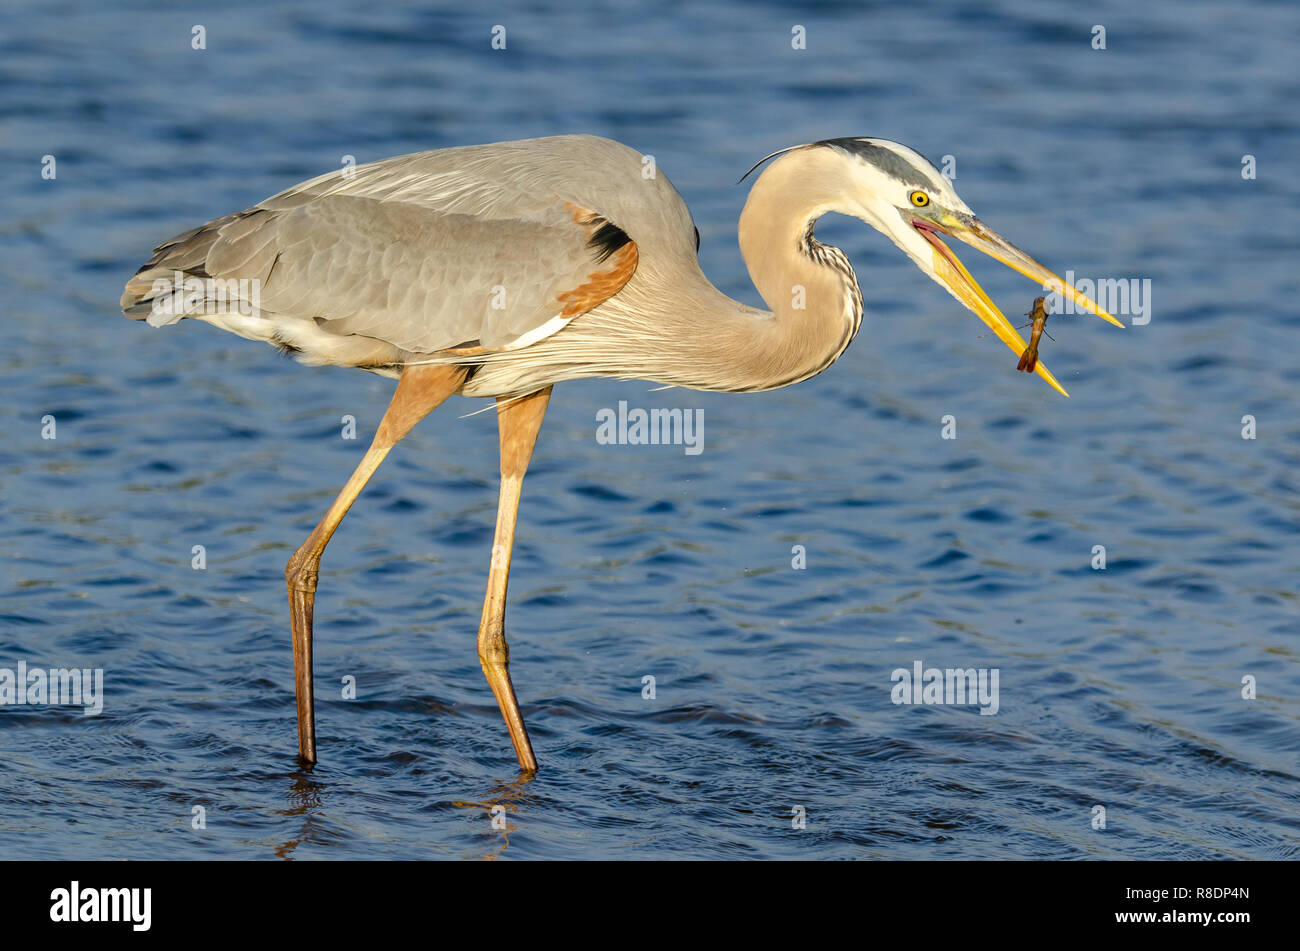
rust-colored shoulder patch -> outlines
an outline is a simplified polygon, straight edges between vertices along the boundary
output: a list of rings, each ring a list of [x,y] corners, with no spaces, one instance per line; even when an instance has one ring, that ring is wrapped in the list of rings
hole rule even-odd
[[[587,229],[589,246],[595,254],[597,262],[608,266],[591,272],[584,283],[573,289],[557,295],[557,301],[564,306],[559,317],[571,319],[594,308],[617,293],[627,282],[635,271],[638,263],[638,251],[635,242],[624,232],[597,212],[566,201],[564,206],[571,214],[575,223]]]
[[[632,241],[629,235],[614,223],[598,213],[566,201],[565,206],[575,222],[586,229],[588,237],[587,245],[595,256],[597,263],[603,263],[616,252]]]
[[[638,247],[623,230],[596,212],[567,201],[563,203],[575,223],[587,231],[587,244],[595,265],[604,265],[588,273],[585,281],[574,288],[556,295],[559,313],[554,316],[566,321],[589,311],[616,294],[630,280],[638,265]],[[476,356],[510,349],[517,344],[487,348],[478,340],[468,340],[439,352],[461,356]]]
[[[586,313],[616,294],[631,278],[637,267],[638,253],[636,243],[629,241],[608,258],[608,268],[591,272],[585,282],[572,290],[558,294],[556,299],[564,306],[559,316],[570,318]]]
[[[573,318],[594,308],[617,293],[627,282],[636,270],[638,259],[637,246],[626,233],[597,212],[566,201],[564,206],[571,214],[575,223],[587,229],[589,246],[596,255],[596,261],[609,266],[590,273],[584,283],[573,289],[557,295],[557,300],[564,305],[559,317]]]

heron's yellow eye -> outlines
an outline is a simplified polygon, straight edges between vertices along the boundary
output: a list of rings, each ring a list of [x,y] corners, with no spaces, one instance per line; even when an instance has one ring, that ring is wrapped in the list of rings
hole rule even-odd
[[[910,196],[910,200],[915,207],[924,207],[928,205],[930,201],[929,195],[922,191],[913,191]]]

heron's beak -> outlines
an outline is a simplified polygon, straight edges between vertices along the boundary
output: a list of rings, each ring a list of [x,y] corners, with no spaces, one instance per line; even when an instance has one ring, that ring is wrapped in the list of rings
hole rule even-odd
[[[933,247],[935,277],[986,323],[1002,341],[1018,355],[1023,353],[1027,345],[949,248],[937,235],[943,233],[959,239],[1044,286],[1073,301],[1075,305],[1093,313],[1122,328],[1122,324],[1088,297],[972,216],[945,214],[941,220],[913,217],[911,224]],[[1062,395],[1069,395],[1040,360],[1034,371]]]

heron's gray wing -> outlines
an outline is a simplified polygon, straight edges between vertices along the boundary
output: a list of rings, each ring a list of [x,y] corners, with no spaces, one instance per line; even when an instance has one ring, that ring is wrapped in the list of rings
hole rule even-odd
[[[625,233],[596,213],[504,175],[489,164],[428,168],[428,159],[446,153],[424,153],[357,168],[354,181],[339,172],[305,183],[242,212],[224,217],[165,243],[129,285],[122,306],[131,316],[145,316],[149,284],[176,271],[224,281],[258,281],[260,311],[275,320],[310,320],[327,333],[377,338],[409,352],[429,352],[458,347],[502,348],[540,338],[618,291],[636,269],[636,247]]]

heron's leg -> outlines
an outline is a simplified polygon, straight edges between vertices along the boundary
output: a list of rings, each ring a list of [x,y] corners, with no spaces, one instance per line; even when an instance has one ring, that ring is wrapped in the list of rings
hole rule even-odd
[[[391,448],[413,428],[416,423],[460,388],[465,378],[465,370],[459,367],[420,365],[404,368],[395,392],[366,454],[327,512],[306,540],[290,559],[285,570],[290,608],[296,687],[299,751],[300,758],[308,763],[316,762],[314,712],[312,639],[314,601],[321,555],[333,534],[353,503]]]
[[[478,653],[485,676],[497,700],[511,737],[520,766],[526,772],[536,771],[537,765],[508,671],[509,649],[504,633],[504,620],[509,570],[522,483],[548,403],[551,390],[549,386],[521,399],[498,401],[501,482],[498,514],[488,584],[478,637]]]

